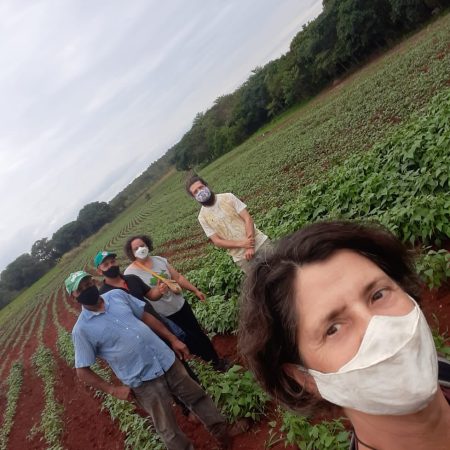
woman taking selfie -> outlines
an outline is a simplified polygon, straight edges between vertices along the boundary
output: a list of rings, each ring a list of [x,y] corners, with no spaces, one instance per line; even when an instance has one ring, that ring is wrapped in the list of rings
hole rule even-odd
[[[239,348],[248,366],[268,393],[288,408],[301,414],[310,413],[332,404],[342,407],[354,430],[351,449],[401,450],[434,449],[450,449],[450,407],[438,383],[438,361],[432,335],[418,304],[419,285],[410,256],[401,242],[385,229],[348,222],[327,222],[313,224],[281,240],[271,254],[255,262],[245,284],[241,307],[239,333]]]

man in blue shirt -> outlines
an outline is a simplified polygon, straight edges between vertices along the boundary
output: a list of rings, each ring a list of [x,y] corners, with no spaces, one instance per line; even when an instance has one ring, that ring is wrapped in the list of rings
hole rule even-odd
[[[171,403],[172,394],[183,401],[198,417],[224,448],[229,448],[231,441],[231,433],[225,420],[212,401],[198,384],[191,379],[175,354],[181,359],[189,357],[187,346],[179,340],[160,322],[156,318],[144,311],[144,304],[122,290],[115,289],[100,295],[91,275],[81,270],[69,275],[65,282],[67,292],[75,297],[82,306],[82,310],[72,332],[72,336],[75,349],[75,365],[78,377],[88,384],[122,400],[131,399],[133,394],[137,401],[151,416],[156,430],[169,450],[193,450],[192,444],[178,427]],[[110,366],[123,385],[118,386],[108,383],[91,370],[90,366],[94,364],[97,356],[105,360]],[[172,350],[162,341],[159,337],[170,343]]]

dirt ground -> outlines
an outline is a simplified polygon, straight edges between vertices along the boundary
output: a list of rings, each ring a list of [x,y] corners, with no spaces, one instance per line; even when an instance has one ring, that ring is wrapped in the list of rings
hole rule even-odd
[[[124,449],[124,435],[119,431],[117,423],[113,422],[106,411],[101,411],[101,401],[93,396],[93,392],[78,380],[75,373],[58,355],[56,344],[56,323],[70,331],[75,322],[78,305],[71,302],[72,309],[68,308],[66,297],[60,292],[57,298],[57,317],[53,317],[52,309],[48,307],[43,339],[45,345],[52,349],[57,367],[56,398],[64,406],[64,431],[62,437],[63,447],[69,450],[107,449],[116,450]],[[36,348],[38,320],[27,341],[22,343],[24,363],[24,380],[18,403],[17,410],[7,449],[14,450],[30,449],[37,450],[48,448],[40,432],[35,430],[39,423],[45,400],[42,381],[36,376],[30,359]],[[440,333],[446,334],[450,327],[450,284],[438,290],[430,292],[424,289],[422,303],[423,310],[431,326],[439,329]],[[270,406],[266,416],[261,422],[252,424],[250,431],[235,437],[232,450],[254,450],[265,449],[271,429],[268,423],[276,420],[274,404]],[[194,444],[196,450],[213,450],[217,444],[201,424],[189,422],[177,409],[177,416],[180,426]],[[213,338],[214,346],[222,357],[239,362],[236,353],[236,337],[232,335],[218,335]],[[269,448],[276,450],[284,449],[284,442],[279,442]],[[5,405],[5,390],[1,390],[0,405]],[[11,353],[16,353],[18,345],[11,347]],[[8,360],[13,360],[12,355],[8,355]]]

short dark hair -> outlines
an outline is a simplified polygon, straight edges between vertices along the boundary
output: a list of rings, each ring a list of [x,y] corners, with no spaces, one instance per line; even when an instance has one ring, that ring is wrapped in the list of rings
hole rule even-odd
[[[284,238],[270,251],[261,257],[257,256],[244,284],[240,305],[238,340],[238,348],[248,367],[265,390],[278,401],[290,409],[302,413],[310,413],[329,403],[308,393],[283,371],[283,364],[290,363],[304,365],[297,344],[298,315],[295,310],[294,285],[298,267],[305,264],[326,260],[337,251],[345,249],[351,250],[369,259],[380,268],[405,291],[418,301],[420,297],[420,283],[414,268],[413,256],[406,248],[392,233],[378,225],[341,221],[331,221],[312,224]]]
[[[133,262],[136,258],[133,253],[131,246],[132,242],[136,239],[141,239],[145,244],[148,248],[150,252],[153,250],[153,243],[151,237],[147,235],[136,235],[129,238],[128,238],[124,246],[124,251],[127,257]]]
[[[193,174],[186,179],[185,185],[186,193],[187,191],[188,195],[193,196],[190,190],[190,186],[196,182],[200,182],[206,186],[208,186],[208,183],[203,179],[199,176],[195,174]]]

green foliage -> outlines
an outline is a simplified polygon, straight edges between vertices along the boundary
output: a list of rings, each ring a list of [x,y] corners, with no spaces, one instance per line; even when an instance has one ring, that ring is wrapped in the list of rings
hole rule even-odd
[[[62,450],[63,448],[60,441],[62,436],[63,428],[63,422],[62,418],[63,412],[63,406],[57,402],[55,395],[54,388],[56,372],[56,365],[54,359],[50,350],[41,344],[32,358],[32,362],[38,375],[42,379],[44,386],[44,390],[45,404],[44,409],[41,415],[41,421],[38,428],[43,434],[48,446],[48,450]]]
[[[433,330],[433,337],[435,345],[437,352],[449,360],[450,360],[450,345],[449,338],[447,334],[448,333],[440,334],[439,332],[437,328]],[[436,321],[437,323],[437,320],[435,316]]]
[[[93,202],[84,206],[79,212],[77,217],[77,221],[82,223],[85,227],[88,233],[91,234],[95,232],[108,222],[113,218],[114,214],[113,210],[109,204],[105,202]]]
[[[298,446],[302,450],[313,450],[317,449],[326,450],[348,450],[349,432],[345,428],[341,420],[323,421],[319,423],[315,424],[310,423],[306,417],[301,416],[285,411],[282,415],[282,424],[280,430],[285,436],[286,443]]]
[[[120,400],[110,395],[102,393],[98,393],[103,398],[102,409],[106,409],[114,421],[118,421],[120,430],[126,435],[125,442],[126,449],[153,450],[162,450],[166,448],[156,433],[150,421],[146,418],[142,417],[136,413],[134,405],[129,402]]]
[[[280,114],[296,102],[309,98],[335,78],[341,76],[368,57],[372,52],[388,45],[396,37],[417,26],[430,17],[432,9],[422,0],[374,0],[370,2],[359,0],[341,0],[329,2],[322,12],[296,35],[292,41],[288,52],[278,59],[270,62],[263,67],[256,67],[243,85],[230,95],[217,99],[215,105],[205,113],[198,114],[194,120],[191,128],[173,148],[173,160],[179,170],[186,170],[199,165],[205,165],[231,149],[234,144],[242,142],[271,118]],[[223,113],[218,115],[219,106]]]
[[[49,266],[44,262],[38,260],[28,253],[26,253],[19,256],[4,269],[1,273],[1,282],[4,287],[11,291],[18,291],[33,284],[37,280],[47,271]]]
[[[237,328],[238,311],[237,307],[238,299],[236,295],[233,296],[226,300],[223,295],[208,296],[205,302],[196,301],[192,306],[195,315],[199,322],[208,332],[219,333],[233,333]]]
[[[417,262],[417,270],[425,283],[430,289],[436,288],[440,286],[450,278],[450,253],[444,249],[437,250],[437,251],[429,249]]]
[[[187,275],[188,279],[204,292],[212,296],[221,295],[228,297],[239,291],[243,276],[243,272],[224,251],[213,249],[207,257],[203,258],[201,268],[190,271]]]
[[[294,231],[308,223],[320,220],[339,218],[380,222],[389,228],[405,241],[412,242],[434,242],[438,244],[450,234],[450,214],[448,149],[450,145],[450,90],[447,90],[434,98],[428,111],[416,117],[407,125],[399,129],[385,141],[376,145],[372,152],[355,155],[349,158],[344,165],[333,168],[320,182],[309,184],[295,200],[269,212],[263,222],[263,228],[278,237]]]
[[[268,397],[257,384],[252,374],[238,365],[234,365],[225,373],[215,372],[211,365],[198,361],[191,361],[190,363],[193,367],[200,380],[201,384],[211,397],[215,403],[231,423],[243,417],[250,418],[257,421],[264,413],[268,401]]]
[[[69,367],[74,367],[75,361],[75,355],[73,343],[72,341],[71,334],[61,327],[58,327],[57,343],[57,347],[60,355],[66,362]]]
[[[78,246],[89,234],[88,230],[82,221],[75,220],[64,225],[55,232],[52,236],[53,247],[54,247],[56,253],[60,256],[73,248]]]
[[[6,406],[3,413],[3,422],[0,431],[0,450],[6,450],[8,446],[8,438],[14,422],[14,418],[17,406],[19,396],[23,380],[23,365],[21,361],[16,361],[12,366],[6,382],[8,389],[6,393]]]

